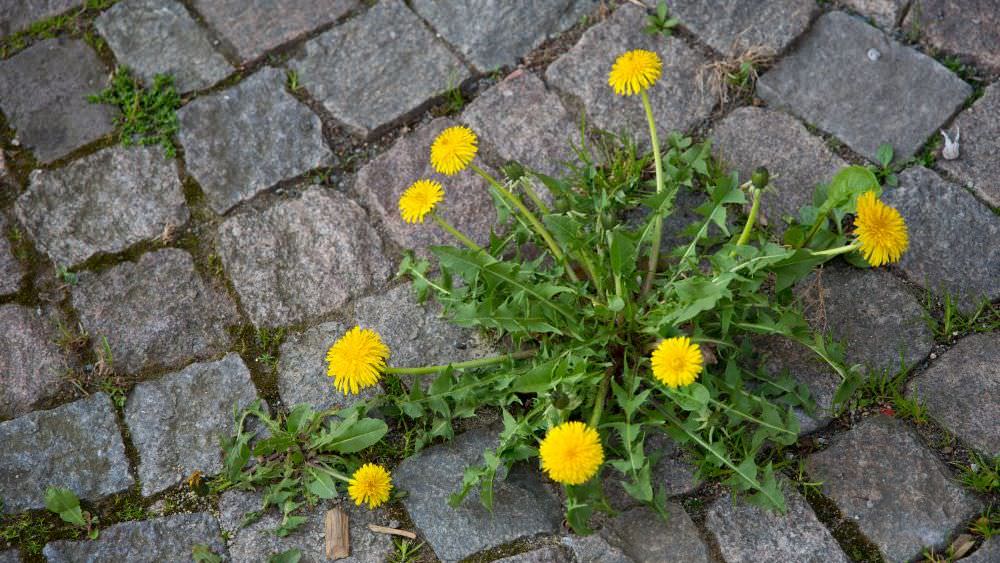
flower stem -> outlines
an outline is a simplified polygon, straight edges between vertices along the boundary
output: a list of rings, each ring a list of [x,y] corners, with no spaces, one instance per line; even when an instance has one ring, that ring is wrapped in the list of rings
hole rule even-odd
[[[854,243],[821,251],[814,251],[810,254],[814,256],[835,256],[847,253],[860,248],[860,241],[855,241]]]
[[[742,233],[737,242],[737,246],[745,245],[749,241],[751,233],[756,221],[759,211],[762,190],[753,188],[753,199],[751,209]]]
[[[532,357],[537,353],[537,349],[528,349],[498,356],[494,356],[461,362],[456,362],[448,364],[424,366],[420,367],[388,367],[383,370],[385,374],[410,375],[423,375],[436,373],[444,370],[450,367],[453,369],[468,369],[501,363],[505,361],[517,359],[523,359]]]
[[[604,405],[609,388],[611,377],[614,367],[610,365],[606,370],[602,378],[595,396],[594,404],[589,423],[590,428],[597,429],[603,412]]]
[[[445,220],[432,211],[429,214],[435,222],[445,230],[455,237],[466,246],[472,250],[478,252],[485,252],[483,248],[475,243]]]
[[[644,90],[640,93],[650,132],[650,138],[654,157],[656,180],[656,194],[662,193],[664,187],[663,170],[660,149],[654,116],[647,92]],[[654,224],[652,245],[650,251],[647,270],[641,293],[643,295],[647,294],[651,288],[656,274],[661,243],[663,224],[663,217],[658,212]]]
[[[530,181],[525,175],[520,181],[523,188],[526,194],[536,207],[540,210],[542,214],[549,214],[551,211],[534,189]]]

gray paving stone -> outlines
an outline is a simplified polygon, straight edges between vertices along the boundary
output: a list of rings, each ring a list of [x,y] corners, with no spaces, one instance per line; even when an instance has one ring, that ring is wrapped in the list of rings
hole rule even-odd
[[[817,563],[849,562],[849,558],[844,554],[836,540],[817,518],[807,501],[796,490],[786,486],[784,490],[788,512],[784,514],[768,511],[739,500],[735,501],[729,492],[717,499],[710,507],[705,521],[706,527],[717,543],[725,560],[731,562],[746,561],[782,563],[790,561]]]
[[[643,449],[647,456],[658,455],[661,456],[653,466],[651,481],[655,490],[661,489],[669,496],[686,494],[694,491],[701,484],[696,475],[696,468],[690,461],[685,451],[667,436],[661,433],[648,433]],[[615,509],[624,510],[641,504],[626,493],[620,482],[625,478],[620,473],[608,470],[605,474],[603,483],[605,496]]]
[[[221,439],[235,432],[232,414],[235,408],[243,409],[257,398],[249,371],[237,354],[231,352],[219,361],[193,364],[180,371],[163,376],[158,379],[137,384],[126,401],[124,418],[139,456],[138,474],[144,496],[150,496],[179,483],[196,470],[211,476],[221,471]]]
[[[550,65],[546,73],[547,83],[566,94],[579,99],[594,126],[614,132],[626,130],[648,146],[648,126],[642,105],[636,96],[617,96],[608,84],[608,75],[616,58],[628,50],[645,49],[658,52],[663,62],[663,76],[648,92],[661,139],[672,130],[686,131],[708,117],[715,103],[709,87],[699,79],[699,69],[709,61],[675,37],[665,39],[643,33],[646,15],[644,10],[628,3],[618,8],[609,19],[587,30],[573,48]]]
[[[785,371],[799,383],[806,386],[815,405],[815,410],[811,415],[800,409],[794,409],[794,413],[800,425],[800,434],[806,434],[824,426],[833,420],[833,398],[841,380],[838,374],[812,351],[801,344],[779,336],[755,339],[755,347],[762,355],[764,369],[775,378],[781,376]]]
[[[620,514],[601,530],[601,534],[611,545],[616,547],[637,563],[655,563],[667,561],[675,561],[689,563],[708,563],[709,559],[708,548],[699,536],[698,529],[680,504],[669,502],[666,506],[668,517],[666,523],[658,514],[647,508],[636,508]]]
[[[883,200],[898,209],[909,226],[909,248],[898,264],[910,280],[939,293],[950,292],[957,298],[959,308],[967,313],[974,313],[984,297],[993,300],[1000,297],[1000,246],[991,241],[1000,240],[1000,218],[961,187],[944,180],[933,171],[918,166],[907,169],[899,177],[899,188],[885,190]]]
[[[973,553],[966,558],[960,560],[964,563],[995,563],[1000,560],[1000,539],[993,538],[986,541]]]
[[[259,58],[268,51],[304,35],[311,31],[336,21],[362,4],[357,0],[284,0],[278,3],[271,0],[193,0],[195,10],[233,46],[244,63]]]
[[[771,229],[779,234],[784,231],[786,215],[797,219],[800,207],[812,204],[812,195],[817,184],[828,183],[845,162],[829,150],[823,140],[809,133],[801,123],[784,113],[758,107],[746,107],[735,110],[713,128],[710,134],[716,153],[730,166],[739,171],[741,181],[746,181],[757,167],[766,166],[770,172],[773,190],[765,193],[762,200],[761,211]]]
[[[470,494],[459,508],[451,508],[448,504],[449,495],[460,489],[463,469],[470,464],[480,462],[483,451],[497,446],[498,428],[484,428],[469,431],[457,437],[450,443],[431,447],[404,461],[394,472],[394,481],[409,494],[403,501],[407,512],[430,546],[442,561],[456,561],[483,550],[522,538],[556,531],[562,518],[562,511],[558,500],[544,485],[537,471],[524,465],[516,467],[506,477],[497,476],[492,514],[481,505],[477,490]]]
[[[151,85],[156,74],[168,74],[173,76],[176,89],[181,92],[205,88],[219,81],[234,70],[221,54],[214,50],[208,35],[201,29],[183,6],[174,0],[129,0],[119,3],[95,19],[94,25],[107,42],[119,62],[133,70],[145,84]]]
[[[14,0],[0,4],[0,37],[6,36],[27,27],[31,23],[57,15],[79,5],[79,0]]]
[[[44,492],[49,485],[72,489],[81,499],[95,501],[102,497],[128,489],[134,482],[129,472],[128,461],[116,420],[114,408],[109,397],[100,391],[87,398],[46,411],[37,411],[0,424],[0,498],[4,500],[2,510],[7,513],[44,508]]]
[[[0,305],[0,418],[12,418],[29,412],[59,392],[68,365],[56,343],[57,336],[55,328],[58,320],[57,311],[34,310],[17,304]]]
[[[942,169],[953,175],[970,188],[981,198],[994,207],[1000,207],[1000,165],[1000,159],[995,158],[1000,151],[1000,81],[986,88],[984,96],[957,117],[953,124],[953,133],[956,129],[961,132],[959,159],[951,160],[939,159],[938,164]]]
[[[572,535],[563,537],[562,543],[572,551],[577,563],[635,563],[622,550],[609,544],[607,540],[601,536],[595,534],[584,537]]]
[[[300,82],[334,117],[362,136],[373,135],[395,121],[417,111],[433,98],[462,83],[470,74],[461,62],[425,28],[423,22],[399,0],[385,0],[372,7],[368,12],[328,31],[305,44],[304,55],[288,63],[298,74]]]
[[[109,105],[89,103],[85,97],[105,89],[108,72],[91,48],[81,40],[60,38],[42,41],[7,59],[0,62],[0,107],[21,144],[30,149],[41,162],[47,163],[64,156],[73,150],[97,139],[112,131],[115,112]]]
[[[383,253],[378,235],[370,225],[363,209],[339,192],[312,185],[299,198],[281,202],[263,211],[250,210],[233,216],[219,227],[218,248],[222,261],[251,320],[259,326],[277,326],[297,323],[335,311],[351,299],[359,296],[387,279],[390,274],[390,263]]]
[[[18,218],[38,245],[57,265],[72,266],[98,254],[120,252],[139,242],[162,236],[166,225],[181,226],[190,218],[175,163],[164,158],[159,147],[124,147],[116,145],[54,170],[36,170],[32,172],[29,188],[18,198],[15,208]]]
[[[552,546],[547,546],[524,553],[507,557],[495,561],[495,563],[573,563],[573,559],[565,551],[558,547]]]
[[[474,100],[462,114],[462,120],[472,128],[481,139],[496,149],[500,157],[506,160],[515,160],[524,165],[548,175],[557,175],[566,168],[561,163],[575,160],[570,142],[579,142],[579,127],[563,106],[557,94],[549,91],[537,76],[528,71],[516,71],[503,81],[487,90]]]
[[[878,146],[888,142],[894,147],[897,160],[902,161],[913,155],[933,133],[959,109],[972,88],[930,57],[894,41],[877,29],[856,18],[841,12],[830,12],[820,17],[797,49],[780,61],[757,81],[757,94],[772,106],[785,109],[841,139],[851,148],[869,159],[875,160]]]
[[[923,309],[901,281],[883,269],[858,269],[836,261],[825,266],[799,283],[797,294],[804,299],[809,320],[814,330],[830,334],[835,339],[845,344],[847,364],[862,364],[873,369],[898,370],[902,361],[908,368],[923,360],[933,347],[933,335],[923,319]]]
[[[909,385],[910,394],[916,396],[928,407],[930,414],[946,428],[977,449],[991,456],[1000,456],[1000,336],[996,333],[972,335],[964,338],[930,365],[928,369],[913,379]]]
[[[185,150],[188,170],[204,190],[210,207],[220,214],[282,180],[291,178],[331,162],[332,156],[322,136],[320,119],[284,90],[285,74],[268,66],[233,88],[208,96],[199,97],[178,111],[180,126],[179,139]]]
[[[202,360],[218,354],[229,348],[232,339],[226,327],[240,323],[235,305],[224,291],[203,280],[195,271],[192,258],[187,252],[176,249],[165,249],[145,254],[135,262],[124,262],[102,273],[85,272],[80,274],[78,284],[72,288],[72,303],[97,349],[106,337],[112,352],[115,370],[124,373],[134,373],[146,370],[179,367],[193,360]]]
[[[910,0],[841,0],[842,4],[864,16],[871,18],[875,23],[884,29],[889,30],[897,26]]]
[[[18,550],[7,550],[0,553],[0,563],[19,563],[21,560]]]
[[[446,128],[457,124],[450,119],[438,118],[400,138],[390,149],[361,168],[355,183],[355,189],[366,201],[368,208],[380,217],[390,237],[401,247],[414,250],[420,256],[430,256],[429,247],[435,245],[448,245],[457,244],[456,240],[428,218],[423,224],[407,224],[401,218],[398,205],[399,197],[414,181],[425,178],[439,181],[445,189],[445,198],[435,211],[471,239],[482,245],[488,244],[490,230],[496,222],[496,212],[485,181],[473,172],[467,170],[451,177],[445,177],[434,172],[429,160],[430,146],[437,135]]]
[[[273,508],[249,526],[243,527],[241,523],[246,514],[260,510],[263,494],[231,490],[223,494],[219,499],[220,521],[222,529],[229,533],[228,550],[232,563],[257,563],[270,555],[297,548],[303,552],[299,563],[315,563],[326,562],[324,520],[326,511],[333,507],[333,503],[322,501],[313,509],[304,508],[302,514],[308,519],[303,525],[286,537],[277,537],[274,532],[280,525],[281,515]],[[395,550],[390,536],[374,533],[367,528],[367,524],[390,525],[384,510],[370,510],[366,507],[356,507],[353,503],[344,501],[339,506],[349,515],[350,556],[339,561],[346,563],[381,563],[390,559]]]
[[[514,3],[496,2],[489,0],[460,0],[444,3],[437,0],[416,0],[413,4],[413,9],[436,29],[446,41],[457,47],[467,59],[481,72],[490,72],[500,67],[513,65],[519,59],[538,46],[547,38],[569,29],[598,4],[595,0],[530,0]]]
[[[189,561],[194,545],[206,545],[212,552],[225,558],[225,544],[221,536],[218,521],[208,512],[180,514],[150,520],[125,522],[103,529],[98,540],[60,541],[48,543],[42,552],[50,563],[77,563],[107,561],[119,561],[133,563],[152,563],[170,561]]]
[[[670,15],[677,18],[700,39],[725,56],[738,56],[751,47],[762,47],[774,55],[778,54],[808,27],[813,15],[818,9],[816,3],[797,0],[748,0],[697,2],[669,0]]]
[[[1000,51],[997,47],[1000,43],[1000,11],[995,0],[913,0],[903,26],[907,30],[913,29],[920,34],[922,42],[930,44],[933,48],[963,57],[993,73],[1000,73]]]
[[[807,470],[813,479],[823,481],[823,492],[833,500],[845,517],[855,522],[863,533],[878,546],[884,557],[891,561],[905,561],[918,556],[924,547],[940,548],[946,544],[951,535],[981,508],[981,503],[954,482],[944,465],[901,421],[880,415],[864,420],[836,439],[829,448],[808,458]]]
[[[8,236],[10,226],[5,216],[0,213],[0,296],[15,293],[19,290],[21,281],[25,273],[25,268],[17,258],[13,255],[13,249]]]
[[[478,339],[474,332],[460,329],[438,316],[437,308],[417,303],[410,285],[400,285],[388,291],[360,299],[356,302],[353,323],[330,322],[321,324],[301,334],[290,336],[282,346],[277,370],[279,391],[286,405],[308,402],[318,409],[349,406],[362,398],[369,398],[382,392],[376,387],[366,390],[359,395],[346,396],[335,390],[331,379],[326,373],[326,352],[348,330],[356,325],[378,332],[390,350],[389,365],[407,367],[455,362],[484,356],[489,353],[487,346]]]

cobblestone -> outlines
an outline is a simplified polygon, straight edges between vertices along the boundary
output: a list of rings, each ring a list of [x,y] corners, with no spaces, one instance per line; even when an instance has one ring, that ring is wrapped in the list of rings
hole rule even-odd
[[[189,217],[175,163],[164,158],[159,147],[126,147],[114,146],[54,170],[37,170],[32,173],[30,187],[16,200],[17,217],[39,246],[57,265],[72,266],[99,254],[122,252],[137,243],[161,236],[168,226],[179,227],[185,224]]]
[[[85,96],[100,92],[106,85],[108,71],[86,43],[75,39],[60,38],[42,41],[5,60],[0,60],[0,106],[10,126],[16,130],[19,142],[31,150],[40,161],[47,163],[67,155],[73,150],[96,140],[112,131],[115,112],[108,105],[88,103]]]
[[[964,338],[933,362],[928,369],[912,380],[909,385],[910,394],[926,405],[932,417],[967,443],[990,456],[1000,456],[1000,336],[996,333],[970,335]]]
[[[178,367],[192,360],[204,359],[220,353],[230,346],[232,339],[226,327],[240,323],[235,306],[225,293],[204,280],[195,272],[192,257],[183,250],[165,249],[143,255],[135,262],[124,262],[102,273],[85,272],[80,274],[78,284],[72,288],[72,302],[79,314],[82,325],[91,337],[96,355],[106,338],[111,351],[115,369],[121,373],[136,373],[144,370]]]
[[[709,550],[700,537],[698,529],[680,504],[669,502],[665,505],[668,516],[666,522],[656,513],[647,508],[635,508],[618,515],[601,531],[601,535],[613,546],[617,547],[636,563],[655,563],[667,561],[675,561],[689,563],[709,563]]]
[[[877,545],[886,559],[892,561],[905,561],[920,555],[922,547],[942,548],[957,529],[981,508],[980,502],[955,483],[936,454],[923,446],[903,422],[880,415],[862,421],[845,434],[837,438],[829,448],[808,458],[807,470],[812,478],[823,482],[823,492],[833,500],[845,517],[855,522],[863,533]]]
[[[996,181],[1000,176],[1000,160],[995,157],[1000,152],[1000,82],[986,88],[984,96],[957,117],[953,125],[953,131],[961,132],[960,157],[954,160],[939,159],[938,165],[944,170],[957,178],[991,206],[1000,208],[1000,184]]]
[[[274,68],[265,68],[234,87],[212,95],[197,98],[177,112],[180,123],[179,139],[184,148],[188,170],[204,190],[210,207],[217,213],[221,214],[282,180],[289,179],[331,162],[332,156],[322,136],[320,119],[284,90],[285,74]]]
[[[573,48],[550,65],[546,73],[548,83],[565,94],[579,98],[593,124],[600,128],[614,132],[625,130],[634,135],[643,143],[648,143],[648,128],[642,104],[634,98],[615,95],[607,82],[607,76],[616,58],[626,51],[641,48],[658,52],[663,62],[663,77],[648,92],[658,128],[663,138],[671,131],[687,131],[708,117],[716,101],[710,92],[711,88],[699,78],[699,71],[708,61],[678,38],[651,37],[643,32],[646,14],[638,7],[626,4],[618,8],[609,19],[587,30]]]
[[[61,320],[56,311],[38,309],[34,310],[15,304],[0,305],[0,418],[12,418],[29,412],[60,391],[68,364],[56,343],[56,324]]]
[[[334,28],[306,43],[303,57],[291,60],[290,65],[298,74],[301,84],[337,119],[362,136],[371,136],[393,122],[417,111],[433,98],[460,84],[471,75],[461,62],[425,28],[423,23],[399,0],[386,0],[377,4],[364,15]]]
[[[894,147],[897,161],[903,161],[915,154],[928,138],[956,112],[971,92],[971,87],[934,60],[887,37],[884,33],[856,18],[840,12],[831,12],[820,17],[797,49],[760,77],[756,93],[773,107],[790,110],[794,114],[843,140],[853,150],[874,161],[880,144],[889,143]]]
[[[516,555],[499,559],[494,563],[573,563],[573,559],[563,550],[554,546],[546,546],[539,549]]]
[[[7,513],[44,508],[44,495],[47,487],[52,486],[69,488],[82,499],[94,501],[104,496],[129,489],[134,482],[129,470],[124,446],[117,425],[114,408],[109,397],[100,391],[87,398],[47,411],[37,411],[0,424],[0,497],[3,501],[2,511]]]
[[[10,224],[4,216],[0,213],[0,296],[16,293],[19,289],[25,273],[25,268],[14,255],[14,250],[8,238]],[[2,189],[2,184],[0,184],[0,189]]]
[[[339,192],[312,185],[297,199],[283,201],[264,211],[251,210],[234,215],[219,228],[218,246],[221,259],[250,318],[257,326],[277,326],[299,323],[334,311],[387,279],[390,274],[390,263],[382,252],[380,239],[369,223],[363,209]]]
[[[861,14],[870,18],[878,25],[886,30],[896,27],[904,13],[909,0],[842,0],[842,3],[847,7]]]
[[[196,23],[181,4],[173,0],[129,0],[115,5],[96,19],[94,25],[106,41],[120,63],[135,71],[146,85],[151,85],[156,74],[167,74],[173,76],[176,89],[181,92],[205,88],[217,82],[234,70],[223,56],[214,50],[208,36]]]
[[[21,0],[16,3],[6,2],[0,5],[0,38],[21,30],[36,21],[55,16],[78,5],[78,0]]]
[[[202,545],[225,560],[226,550],[216,518],[207,512],[189,513],[142,521],[125,522],[102,529],[98,540],[58,541],[49,543],[42,552],[50,563],[68,563],[110,561],[119,561],[133,563],[151,563],[165,561],[185,561],[191,558],[192,549],[196,545]]]
[[[996,74],[1000,74],[1000,50],[996,49],[1000,42],[1000,11],[994,0],[913,0],[903,25],[904,29],[911,30],[920,35],[921,41],[929,44],[935,49],[960,56]]]
[[[701,3],[682,0],[669,0],[670,15],[676,17],[700,39],[725,56],[735,57],[740,55],[749,48],[762,48],[772,55],[778,54],[808,27],[813,15],[817,10],[815,3],[795,0],[738,0],[716,3]]]
[[[139,456],[138,474],[144,496],[150,496],[179,483],[196,471],[212,476],[222,470],[221,440],[231,435],[235,430],[232,414],[235,409],[243,409],[256,399],[256,393],[247,368],[237,354],[231,353],[219,361],[193,364],[178,372],[166,375],[156,380],[137,384],[131,393],[125,406],[124,418]]]

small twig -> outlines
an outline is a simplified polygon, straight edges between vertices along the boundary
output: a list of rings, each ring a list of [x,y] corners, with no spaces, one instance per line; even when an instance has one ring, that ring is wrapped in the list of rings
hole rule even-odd
[[[368,529],[373,532],[378,533],[401,536],[410,539],[416,539],[417,535],[414,533],[409,531],[381,526],[373,524],[368,524]]]

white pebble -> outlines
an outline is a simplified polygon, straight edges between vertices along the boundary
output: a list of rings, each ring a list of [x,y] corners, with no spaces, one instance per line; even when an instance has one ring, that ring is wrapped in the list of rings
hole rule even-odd
[[[867,51],[867,55],[870,61],[877,61],[881,57],[881,53],[875,48],[871,48]]]

